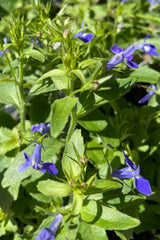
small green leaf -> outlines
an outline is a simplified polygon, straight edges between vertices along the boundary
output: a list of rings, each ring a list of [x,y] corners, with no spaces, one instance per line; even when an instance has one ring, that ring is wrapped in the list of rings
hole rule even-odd
[[[71,186],[67,184],[58,182],[56,181],[50,180],[46,180],[44,181],[40,181],[37,186],[38,190],[44,194],[49,196],[54,195],[52,196],[56,195],[60,197],[64,197],[70,195],[72,191]]]
[[[13,105],[19,109],[19,101],[18,96],[19,98],[15,83],[11,82],[0,82],[0,102],[8,104],[12,104]]]
[[[81,134],[81,130],[77,129],[73,134],[70,139],[66,144],[64,154],[63,153],[62,165],[64,170],[67,174],[70,177],[68,178],[74,179],[80,174],[81,170],[81,169],[78,163],[79,163],[80,158],[84,156],[84,147],[83,138]]]
[[[24,51],[24,55],[27,57],[31,57],[40,61],[40,62],[44,62],[45,59],[43,54],[40,52],[36,50],[35,50],[31,49],[33,50],[28,50]]]
[[[75,105],[77,101],[77,98],[75,98],[67,96],[67,97],[60,99],[56,100],[53,105],[51,115],[51,135],[56,138],[61,132],[65,126],[66,123],[68,119],[70,113],[72,109]]]
[[[97,193],[101,193],[106,191],[115,189],[120,188],[123,186],[119,183],[115,181],[107,180],[95,180],[87,190],[85,193],[87,195],[95,194]]]
[[[89,240],[87,239],[98,240],[108,240],[108,237],[107,237],[105,229],[103,229],[97,226],[93,225],[87,223],[82,221],[81,223],[80,221],[80,225],[78,231],[78,235],[76,236],[80,237],[79,236],[81,237],[77,239]]]
[[[17,129],[15,128],[12,130],[5,128],[1,127],[0,130],[0,154],[4,154],[9,151],[10,151],[15,148],[19,147],[19,135]]]
[[[75,216],[79,214],[80,213],[83,202],[83,195],[82,195],[79,193],[75,191],[73,197],[72,211],[72,215]]]
[[[73,70],[72,69],[72,73],[74,73],[81,81],[82,85],[85,85],[86,83],[85,78],[81,70],[77,69]]]
[[[62,77],[66,76],[67,72],[65,70],[55,69],[53,70],[52,70],[42,75],[36,82],[37,83],[38,83],[44,79],[48,78],[49,77],[60,77],[58,76]]]
[[[102,204],[92,200],[85,203],[81,210],[81,216],[83,220],[87,222],[108,230],[123,230],[135,227],[139,225],[140,223],[138,219],[134,218],[131,217],[118,211],[116,208],[104,206]]]

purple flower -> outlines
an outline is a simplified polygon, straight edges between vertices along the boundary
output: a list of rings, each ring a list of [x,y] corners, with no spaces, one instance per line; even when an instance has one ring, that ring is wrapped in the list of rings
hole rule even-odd
[[[115,54],[116,54],[107,64],[107,65],[106,69],[110,69],[122,62],[124,61],[130,68],[138,68],[138,67],[137,63],[136,63],[132,61],[133,57],[132,54],[133,54],[135,50],[135,46],[133,45],[129,46],[126,50],[123,51],[123,49],[117,45],[115,43],[114,45],[111,49],[111,51]]]
[[[156,49],[157,49],[153,44],[149,44],[145,43],[146,39],[150,37],[152,35],[150,34],[146,36],[143,43],[135,45],[135,49],[138,50],[136,49],[141,49],[145,52],[150,55],[154,55],[158,57],[159,55],[157,51],[156,53]]]
[[[87,30],[83,30],[83,31],[73,35],[74,38],[79,38],[80,39],[85,43],[87,43],[91,41],[94,36],[95,35],[90,33],[88,34],[84,32]],[[81,27],[82,28],[83,28],[84,22],[82,22]]]
[[[120,0],[120,2],[128,2],[130,0]]]
[[[42,229],[39,233],[35,239],[36,240],[54,240],[56,239],[55,236],[56,233],[61,224],[63,217],[61,214],[58,214],[52,223],[48,228],[42,228]]]
[[[21,172],[25,170],[27,168],[32,165],[32,169],[33,168],[40,171],[44,173],[45,172],[47,171],[48,173],[53,174],[57,174],[58,172],[58,171],[55,166],[55,164],[47,162],[43,163],[42,161],[41,163],[41,151],[42,145],[38,143],[37,142],[33,153],[32,158],[30,158],[25,152],[24,155],[26,162],[20,165],[18,169],[19,172]]]
[[[31,128],[32,133],[33,132],[37,132],[37,131],[41,133],[43,135],[49,133],[50,133],[50,128],[51,124],[49,123],[41,123],[38,125],[32,125]]]
[[[126,156],[124,152],[125,151],[122,151],[125,161],[128,166],[128,167],[118,170],[112,173],[112,176],[115,177],[122,179],[125,178],[134,178],[134,181],[136,189],[141,193],[145,195],[150,195],[152,192],[149,181],[148,180],[144,178],[139,175],[140,173],[140,166],[136,167],[136,165],[128,158]]]
[[[150,100],[151,97],[156,94],[154,91],[150,90],[149,93],[142,98],[137,102],[140,104],[142,104]],[[150,88],[156,91],[157,91],[156,85],[152,84],[148,87]]]

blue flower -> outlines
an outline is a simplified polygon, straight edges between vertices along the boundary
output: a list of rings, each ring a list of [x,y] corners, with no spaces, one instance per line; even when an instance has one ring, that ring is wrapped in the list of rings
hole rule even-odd
[[[25,152],[24,155],[26,162],[20,165],[18,169],[19,172],[21,172],[25,170],[27,168],[32,165],[32,169],[33,168],[40,171],[44,173],[46,171],[51,174],[57,174],[58,172],[58,171],[55,166],[55,164],[47,162],[43,163],[42,161],[41,163],[41,151],[42,145],[38,143],[37,142],[33,153],[32,158],[30,158]]]
[[[130,0],[120,0],[120,2],[128,2]]]
[[[160,0],[148,0],[149,3],[150,1],[150,11],[154,6],[155,4],[159,4],[160,2]]]
[[[123,49],[117,45],[115,43],[114,45],[111,49],[111,51],[115,54],[116,54],[107,64],[107,65],[106,69],[110,69],[122,62],[124,61],[130,68],[138,68],[138,67],[137,63],[136,63],[132,61],[133,57],[132,54],[133,54],[135,50],[135,46],[133,45],[129,46],[126,50],[123,51]]]
[[[84,32],[87,30],[83,30],[83,31],[73,35],[74,38],[79,38],[80,39],[85,43],[87,43],[91,41],[94,36],[95,35],[90,33],[88,34]],[[84,24],[84,22],[82,22],[81,27],[82,28]]]
[[[135,49],[138,50],[136,49],[141,49],[145,52],[150,55],[154,55],[158,57],[159,55],[157,51],[156,53],[156,49],[157,49],[153,44],[149,44],[145,43],[146,39],[150,37],[152,35],[150,34],[146,36],[143,43],[135,45]]]
[[[154,91],[150,90],[149,93],[142,98],[137,102],[140,104],[142,104],[150,100],[151,97],[156,94]],[[156,85],[152,84],[148,87],[150,88],[156,91],[157,91]]]
[[[134,180],[135,186],[137,190],[138,191],[143,194],[145,195],[149,195],[153,193],[152,192],[149,181],[148,180],[144,178],[139,175],[140,173],[140,166],[136,167],[136,165],[128,158],[126,156],[124,152],[122,150],[125,161],[128,166],[128,167],[118,170],[112,173],[112,176],[115,177],[122,179],[125,178],[133,178]]]
[[[31,128],[32,133],[33,132],[37,132],[37,131],[41,133],[43,135],[49,133],[50,133],[50,128],[51,124],[49,123],[41,123],[38,125],[32,125]]]
[[[4,37],[3,40],[3,44],[7,44],[7,37]],[[1,49],[0,52],[0,56],[4,55],[3,51]],[[3,50],[7,53],[8,51],[8,49]]]
[[[39,233],[35,239],[36,240],[54,240],[56,239],[55,236],[56,233],[61,224],[63,217],[61,214],[58,214],[51,225],[47,228],[42,228],[42,229]]]

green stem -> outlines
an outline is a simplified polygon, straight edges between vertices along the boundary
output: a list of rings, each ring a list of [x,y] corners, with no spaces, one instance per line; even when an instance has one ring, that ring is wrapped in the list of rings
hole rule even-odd
[[[23,82],[23,72],[24,74],[23,67],[23,60],[20,56],[19,63],[19,84],[20,82],[19,89],[21,101],[20,106],[20,114],[21,130],[24,131],[25,131],[25,99],[24,95]]]
[[[68,142],[73,132],[76,125],[77,119],[76,115],[76,111],[75,108],[73,108],[71,114],[71,121],[69,130],[67,135],[66,142]]]

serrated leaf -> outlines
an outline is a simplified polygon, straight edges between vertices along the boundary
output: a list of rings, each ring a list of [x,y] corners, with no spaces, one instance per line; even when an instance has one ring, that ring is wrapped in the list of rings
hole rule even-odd
[[[140,223],[138,219],[134,218],[131,217],[118,211],[116,208],[110,207],[105,206],[95,201],[91,200],[92,201],[87,201],[82,208],[80,213],[83,220],[91,224],[95,224],[95,225],[108,230],[123,230],[135,227],[139,225]]]
[[[60,99],[56,100],[53,105],[51,115],[51,135],[56,138],[61,132],[65,126],[66,123],[68,119],[70,113],[72,109],[75,105],[77,101],[77,98],[75,98],[67,96],[67,97]]]
[[[64,197],[70,195],[72,191],[71,186],[68,184],[63,183],[51,180],[46,180],[44,181],[40,181],[37,186],[38,190],[44,194],[49,196],[54,195],[52,196],[56,195],[60,197]]]

